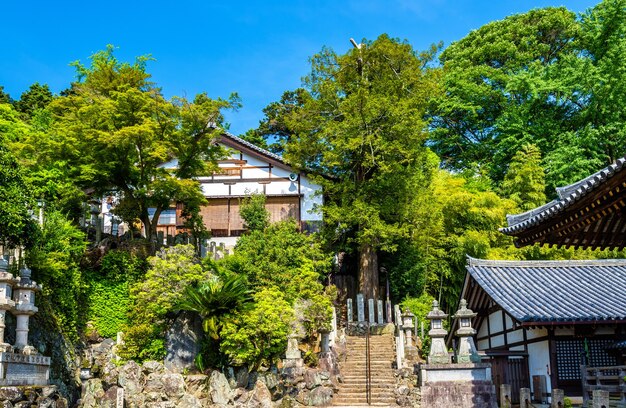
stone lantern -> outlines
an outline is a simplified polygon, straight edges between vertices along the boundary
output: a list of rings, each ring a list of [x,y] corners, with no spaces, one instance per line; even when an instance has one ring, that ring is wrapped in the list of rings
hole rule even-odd
[[[34,305],[35,299],[35,292],[42,290],[35,282],[31,280],[31,270],[26,267],[20,270],[20,276],[19,280],[14,286],[14,295],[15,307],[11,310],[16,319],[16,339],[15,348],[27,355],[36,354],[35,348],[28,345],[29,318],[37,312],[38,308]]]
[[[412,342],[412,333],[414,326],[414,320],[415,315],[407,308],[401,316],[402,322],[402,329],[404,330],[405,338],[405,358],[409,361],[415,361],[418,355],[418,351],[416,347]]]
[[[435,299],[432,309],[426,317],[431,323],[431,328],[428,335],[431,337],[431,347],[428,359],[428,364],[449,364],[452,362],[445,343],[445,338],[448,332],[443,327],[443,320],[449,316],[439,309],[439,304]]]
[[[17,280],[8,271],[8,267],[9,265],[7,261],[4,257],[0,256],[0,352],[6,352],[11,351],[11,346],[7,343],[4,342],[5,326],[5,319],[6,311],[10,310],[14,307],[15,303],[12,299],[12,286]]]
[[[457,356],[457,363],[476,363],[480,362],[480,357],[478,354],[472,337],[476,332],[471,325],[471,319],[478,314],[467,308],[467,303],[465,299],[460,300],[460,307],[456,314],[453,317],[459,321],[459,327],[456,334],[459,338],[459,342]]]

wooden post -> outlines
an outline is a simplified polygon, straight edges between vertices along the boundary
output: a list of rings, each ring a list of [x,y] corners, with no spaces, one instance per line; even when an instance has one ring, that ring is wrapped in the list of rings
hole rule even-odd
[[[521,388],[520,391],[520,408],[531,408],[531,392],[530,388]]]
[[[589,394],[587,380],[587,369],[586,365],[580,365],[581,373],[582,390],[583,396],[583,406],[586,407],[588,406],[589,398]]]
[[[592,394],[593,396],[592,407],[595,408],[609,408],[609,392],[605,390],[593,390]]]
[[[500,408],[511,408],[511,385],[509,384],[501,384],[500,389]]]
[[[564,390],[560,389],[553,389],[552,392],[552,397],[551,408],[563,408],[564,406]]]

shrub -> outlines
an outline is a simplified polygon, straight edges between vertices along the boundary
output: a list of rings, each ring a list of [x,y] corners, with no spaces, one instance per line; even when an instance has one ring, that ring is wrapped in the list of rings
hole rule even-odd
[[[91,322],[99,335],[105,337],[110,337],[114,338],[116,335],[128,321],[128,313],[130,303],[128,289],[128,283],[125,281],[118,281],[98,276],[92,273],[87,278],[89,286],[87,319]]]

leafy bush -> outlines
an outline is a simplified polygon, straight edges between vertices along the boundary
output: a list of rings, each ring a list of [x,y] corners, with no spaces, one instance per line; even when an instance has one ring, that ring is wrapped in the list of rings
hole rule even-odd
[[[92,273],[87,278],[89,286],[87,319],[91,322],[100,336],[114,338],[116,335],[128,321],[128,314],[130,302],[128,288],[128,283],[125,281],[118,281],[98,276]]]
[[[269,225],[270,219],[270,215],[265,207],[266,197],[264,194],[255,193],[245,197],[241,204],[240,211],[241,218],[244,220],[244,227],[251,231],[258,230],[264,230]]]
[[[130,293],[131,307],[129,315],[130,319],[129,323],[124,329],[124,340],[125,344],[120,351],[120,356],[127,359],[135,358],[141,360],[148,358],[156,358],[164,354],[163,342],[166,325],[166,318],[168,313],[174,311],[183,297],[183,293],[186,288],[196,282],[212,278],[210,273],[204,271],[196,258],[194,249],[192,245],[179,245],[161,250],[157,255],[148,259],[150,268],[146,273],[144,279],[131,286]]]
[[[251,369],[256,369],[264,364],[270,365],[284,353],[287,343],[287,337],[290,331],[290,325],[293,319],[293,310],[280,291],[275,289],[265,289],[253,295],[255,303],[252,308],[243,314],[236,320],[226,322],[221,332],[221,350],[236,364],[245,364]]]
[[[403,300],[400,305],[402,312],[407,308],[416,316],[417,320],[416,324],[420,326],[420,322],[424,322],[425,331],[429,329],[429,323],[425,316],[431,311],[433,302],[436,299],[427,293],[423,293],[419,298],[410,298],[408,297]],[[422,341],[422,349],[421,347],[422,356],[427,356],[430,350],[431,341],[430,336],[425,335]]]
[[[147,268],[146,261],[140,257],[130,252],[122,250],[109,250],[102,258],[100,267],[101,275],[115,281],[122,281],[129,282],[139,280],[144,274]]]

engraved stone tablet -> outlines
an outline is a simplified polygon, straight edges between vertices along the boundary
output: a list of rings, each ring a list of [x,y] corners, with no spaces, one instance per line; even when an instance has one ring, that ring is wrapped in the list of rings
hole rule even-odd
[[[347,300],[347,320],[349,323],[353,322],[353,303],[351,298],[350,298],[348,299]]]
[[[357,307],[358,321],[360,322],[364,322],[365,320],[365,312],[364,308],[365,308],[364,302],[364,298],[363,294],[357,294]]]
[[[371,324],[376,324],[375,317],[374,299],[369,299],[368,302],[368,307],[369,323]]]
[[[377,305],[377,321],[379,325],[383,325],[384,324],[383,313],[383,302],[382,300],[378,300]]]

